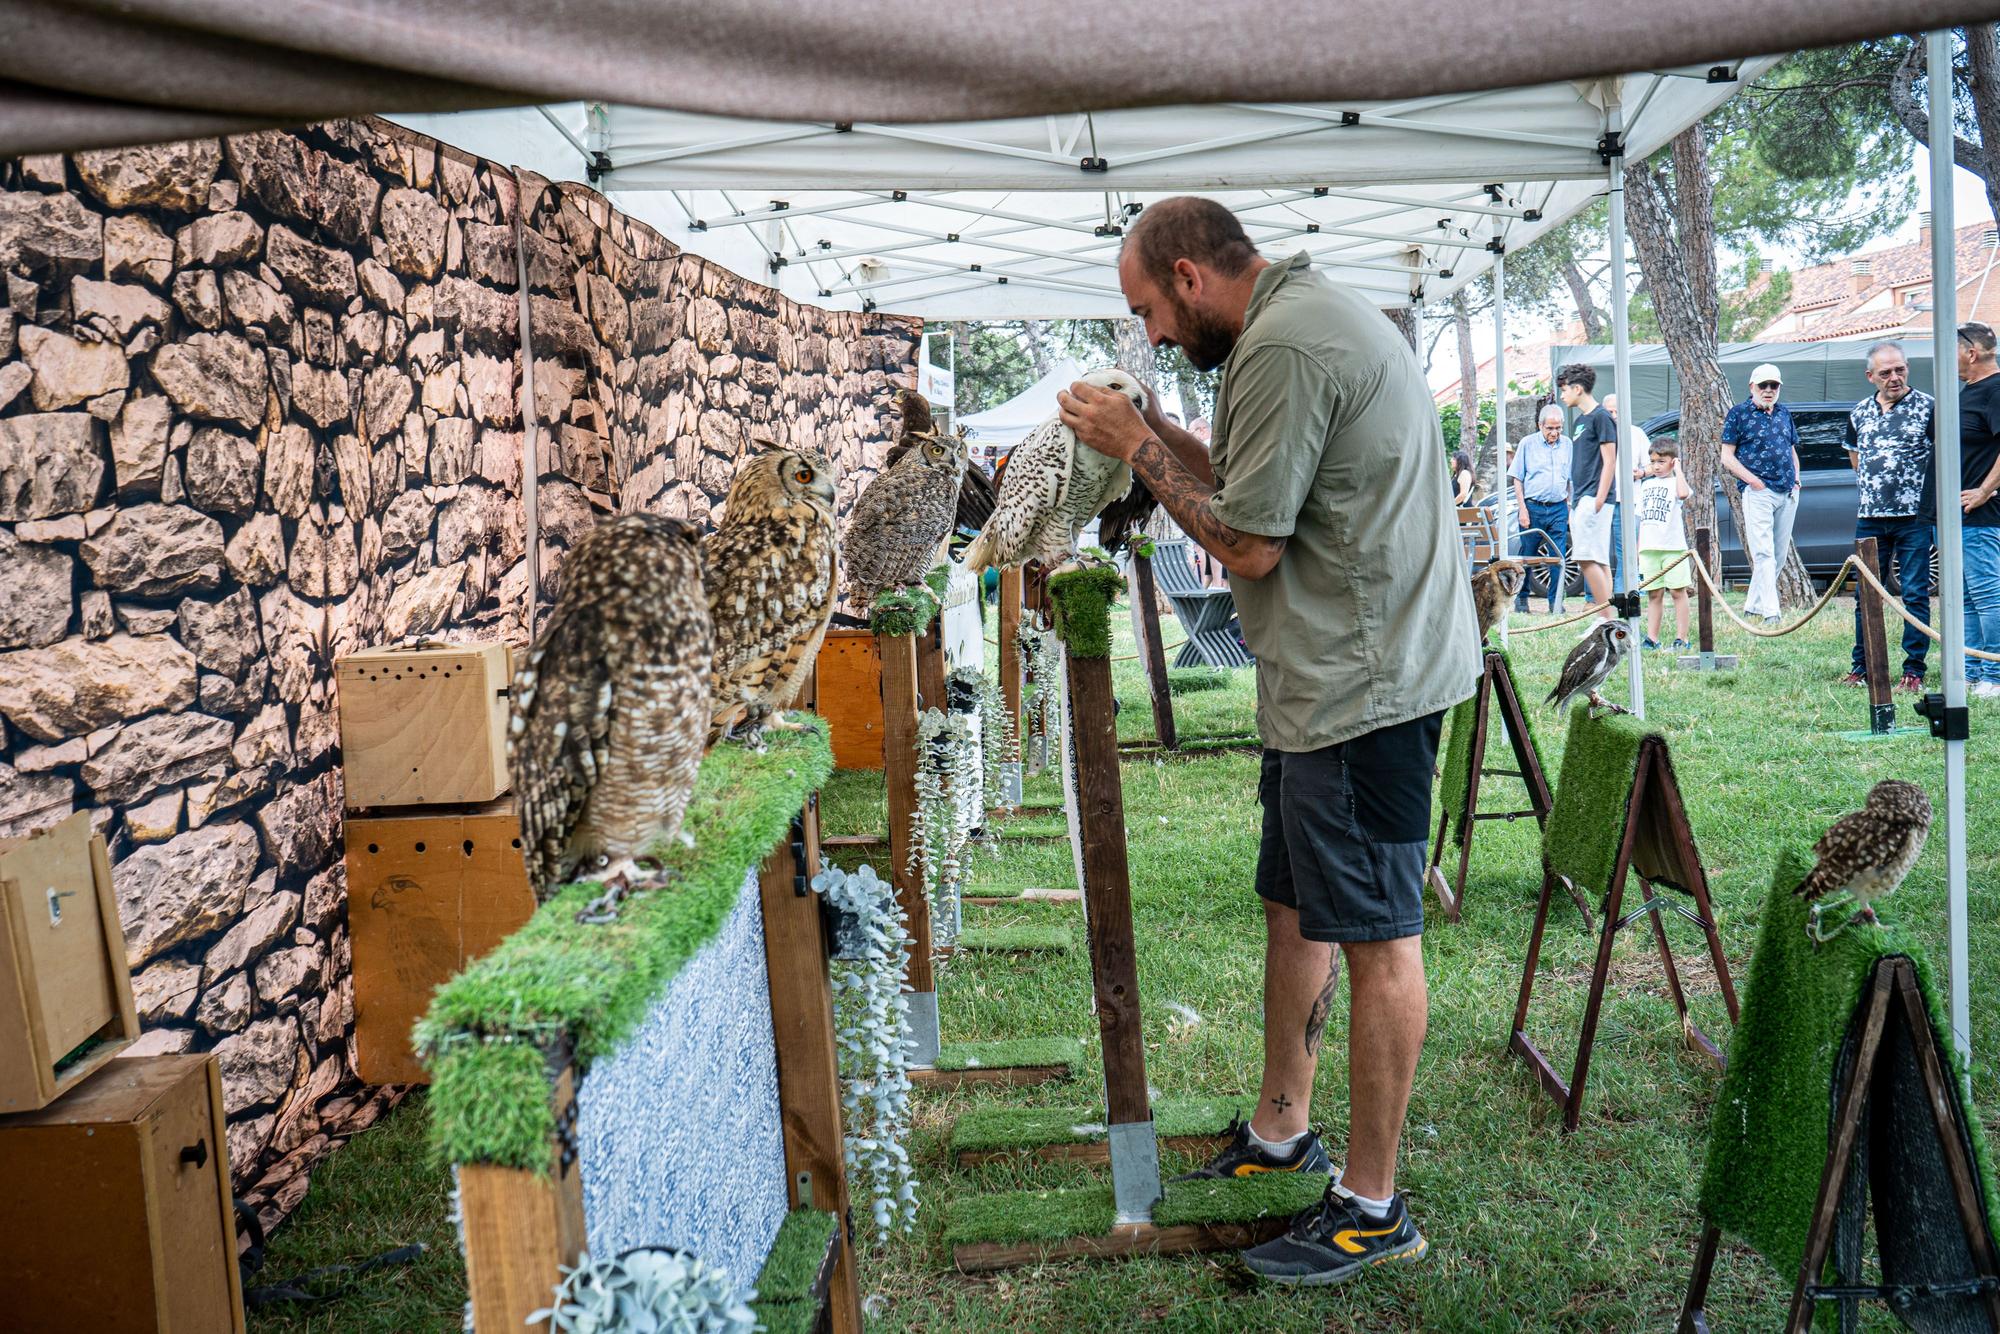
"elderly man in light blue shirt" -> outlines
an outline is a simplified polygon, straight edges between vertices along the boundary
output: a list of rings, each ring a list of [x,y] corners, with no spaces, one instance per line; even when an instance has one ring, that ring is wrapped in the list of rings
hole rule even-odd
[[[1570,448],[1563,434],[1564,415],[1560,406],[1551,402],[1540,411],[1537,431],[1523,438],[1517,445],[1508,475],[1516,482],[1517,517],[1521,534],[1519,555],[1525,559],[1546,552],[1566,558],[1569,552]],[[1550,568],[1547,575],[1548,609],[1552,614],[1561,614],[1563,593],[1563,567]],[[1528,611],[1529,582],[1524,579],[1514,609],[1524,613]]]

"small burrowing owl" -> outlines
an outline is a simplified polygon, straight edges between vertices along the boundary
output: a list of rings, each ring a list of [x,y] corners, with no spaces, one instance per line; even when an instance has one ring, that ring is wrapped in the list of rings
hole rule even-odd
[[[744,463],[730,489],[720,527],[702,542],[703,576],[715,631],[710,743],[743,728],[755,742],[769,718],[794,697],[816,657],[835,605],[839,545],[832,510],[835,488],[832,467],[823,457],[808,451],[773,448]]]
[[[600,521],[571,551],[562,567],[556,607],[512,682],[508,750],[530,883],[540,901],[579,872],[611,880],[633,876],[635,859],[650,845],[678,834],[703,750],[708,716],[713,639],[694,528],[680,521],[648,514],[627,514]]]
[[[1816,940],[1826,940],[1846,926],[1823,934],[1818,925],[1826,896],[1847,894],[1859,909],[1857,915],[1876,922],[1872,903],[1898,888],[1921,854],[1932,819],[1932,806],[1923,788],[1911,782],[1891,779],[1877,783],[1871,791],[1862,810],[1844,815],[1829,827],[1814,846],[1816,865],[1794,892],[1815,903],[1809,930]]]
[[[1512,599],[1519,593],[1525,579],[1526,567],[1516,560],[1502,559],[1493,562],[1470,577],[1481,642],[1485,641],[1492,627],[1502,620]]]
[[[1125,494],[1133,475],[1126,464],[1083,445],[1058,416],[1050,417],[1012,449],[1001,481],[994,512],[963,555],[964,564],[976,574],[990,566],[1013,567],[1035,559],[1052,568],[1076,554],[1078,534],[1110,503]],[[1148,401],[1147,392],[1135,377],[1121,370],[1107,369],[1083,375],[1082,382],[1124,393],[1143,411]]]
[[[1623,620],[1599,620],[1594,623],[1567,656],[1556,684],[1544,702],[1561,711],[1579,694],[1587,692],[1593,714],[1599,708],[1621,713],[1627,710],[1602,698],[1597,690],[1623,659],[1630,646],[1630,629]]]
[[[856,501],[841,542],[842,564],[854,598],[865,610],[883,590],[917,583],[939,560],[954,521],[968,455],[963,437],[933,433],[904,437],[910,448],[872,480]]]

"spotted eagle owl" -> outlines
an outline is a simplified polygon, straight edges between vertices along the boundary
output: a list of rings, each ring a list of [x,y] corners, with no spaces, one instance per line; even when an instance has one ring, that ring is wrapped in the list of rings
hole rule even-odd
[[[959,435],[905,433],[909,448],[890,466],[875,477],[857,499],[841,542],[842,563],[854,599],[865,609],[886,589],[918,583],[940,558],[945,540],[952,529],[967,461],[966,441]]]
[[[1010,567],[1037,560],[1052,567],[1075,555],[1079,534],[1111,502],[1125,494],[1132,476],[1127,464],[1084,446],[1058,416],[1049,417],[1013,449],[1003,473],[993,514],[963,555],[964,564],[976,573],[991,566]],[[1125,393],[1142,412],[1148,403],[1147,391],[1135,378],[1122,370],[1110,369],[1086,373],[1082,382]]]
[[[715,630],[710,743],[744,728],[754,742],[768,719],[795,696],[818,653],[835,603],[839,545],[833,516],[834,478],[830,464],[815,452],[773,448],[752,457],[742,466],[730,490],[720,526],[702,542],[703,576]]]
[[[1560,710],[1566,708],[1577,694],[1587,694],[1593,714],[1600,708],[1622,713],[1627,710],[1602,698],[1598,689],[1623,659],[1630,646],[1630,630],[1626,622],[1618,620],[1599,620],[1593,622],[1565,660],[1557,683],[1544,702]]]
[[[580,871],[611,880],[632,875],[634,859],[650,845],[678,834],[703,750],[708,713],[713,640],[709,609],[703,593],[696,531],[684,522],[649,514],[626,514],[601,521],[578,542],[562,566],[557,604],[512,682],[508,750],[530,883],[540,901]]]
[[[1846,894],[1859,909],[1857,915],[1874,922],[1872,903],[1894,891],[1914,866],[1924,846],[1933,813],[1927,794],[1918,784],[1895,779],[1878,782],[1870,792],[1863,809],[1843,816],[1830,826],[1814,846],[1816,865],[1794,892],[1809,900],[1821,901],[1831,895]],[[1815,902],[1813,933],[1816,940],[1831,938],[1817,929],[1819,902]]]

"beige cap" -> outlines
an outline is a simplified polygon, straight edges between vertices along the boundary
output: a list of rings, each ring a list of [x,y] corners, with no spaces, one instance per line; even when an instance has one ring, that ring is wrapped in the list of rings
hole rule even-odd
[[[1752,386],[1772,380],[1782,384],[1782,377],[1779,367],[1772,363],[1761,363],[1750,373],[1749,382]]]

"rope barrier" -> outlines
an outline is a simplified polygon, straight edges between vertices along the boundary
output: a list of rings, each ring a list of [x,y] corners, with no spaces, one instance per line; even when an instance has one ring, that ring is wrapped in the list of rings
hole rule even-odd
[[[1876,575],[1854,557],[1849,557],[1849,563],[1854,565],[1860,577],[1868,582],[1889,607],[1896,611],[1904,622],[1919,631],[1934,642],[1941,641],[1941,635],[1929,625],[1913,616],[1898,598],[1890,594]],[[1977,650],[1968,647],[1963,650],[1966,657],[1985,661],[2000,662],[2000,653]]]
[[[1589,604],[1583,612],[1539,625],[1510,629],[1509,634],[1518,635],[1538,633],[1573,624],[1589,619],[1601,611],[1613,607],[1613,602]],[[1660,570],[1655,576],[1634,588],[1632,592],[1644,591],[1665,577],[1680,565],[1693,559],[1693,552],[1684,552]]]

